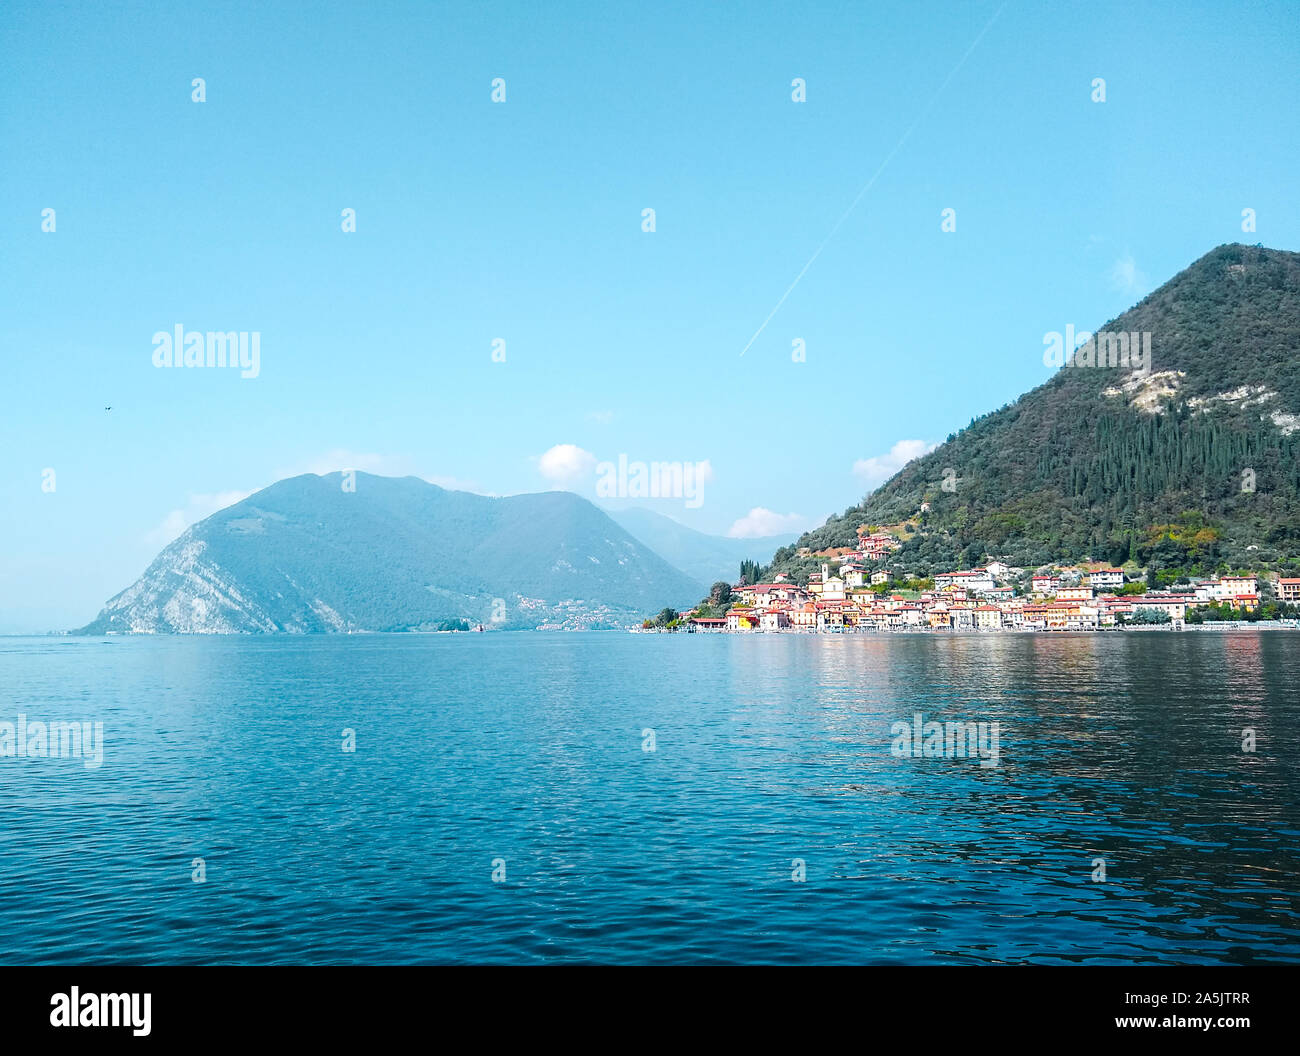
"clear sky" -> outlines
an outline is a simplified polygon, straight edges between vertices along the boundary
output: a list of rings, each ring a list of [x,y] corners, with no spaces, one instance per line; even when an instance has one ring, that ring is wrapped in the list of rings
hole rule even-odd
[[[657,499],[645,504],[704,532],[743,534],[809,527],[858,500],[903,460],[1044,380],[1043,334],[1099,326],[1214,246],[1234,240],[1300,250],[1300,6],[1294,3],[720,3],[36,4],[9,1],[0,8],[0,482],[0,633],[77,626],[132,580],[184,525],[287,474],[343,468],[405,474],[497,495],[565,486],[595,499],[598,461],[707,461],[700,501]],[[153,334],[175,328],[260,333],[260,372],[155,368]],[[1256,210],[1257,232],[1242,233],[1245,208]],[[342,210],[355,209],[356,232],[343,232]],[[493,78],[505,79],[505,102],[493,102]]]

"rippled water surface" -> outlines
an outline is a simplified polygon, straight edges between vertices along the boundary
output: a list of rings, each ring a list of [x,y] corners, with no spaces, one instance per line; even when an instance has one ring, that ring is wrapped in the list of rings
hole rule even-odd
[[[0,961],[23,962],[546,962],[1243,963],[1300,960],[1300,634],[1265,632],[991,636],[704,636],[502,633],[484,635],[114,639],[0,639],[0,719],[103,721],[106,753],[98,770],[75,759],[0,759]],[[892,756],[891,725],[921,711],[927,719],[999,722],[1000,763]],[[341,751],[344,728],[356,730],[356,753]],[[193,859],[205,859],[206,883],[192,881]],[[1255,730],[1256,751],[1242,751],[1244,729]],[[504,859],[505,882],[493,883],[493,860]],[[806,881],[793,882],[794,859],[806,862]]]

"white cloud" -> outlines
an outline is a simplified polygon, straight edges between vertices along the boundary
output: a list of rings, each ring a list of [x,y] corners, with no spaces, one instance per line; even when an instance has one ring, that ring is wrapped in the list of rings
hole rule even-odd
[[[856,460],[851,471],[870,487],[874,488],[890,478],[907,463],[934,450],[939,445],[921,440],[901,440],[894,444],[887,454]]]
[[[164,546],[175,540],[190,526],[220,510],[241,501],[253,492],[233,490],[214,493],[191,493],[185,506],[169,512],[160,524],[146,535],[145,541],[156,546]]]
[[[1112,265],[1109,278],[1114,289],[1123,294],[1137,296],[1143,295],[1150,289],[1147,275],[1138,268],[1132,254],[1127,251]]]
[[[560,444],[554,446],[542,454],[537,460],[538,470],[543,477],[552,482],[562,484],[572,483],[591,473],[595,468],[597,460],[593,454],[573,444]]]
[[[756,538],[801,531],[806,521],[800,514],[792,513],[783,515],[762,507],[755,507],[745,516],[735,521],[727,533],[731,538]]]
[[[610,425],[614,419],[614,412],[609,410],[599,410],[590,412],[586,416],[587,419],[600,425]]]

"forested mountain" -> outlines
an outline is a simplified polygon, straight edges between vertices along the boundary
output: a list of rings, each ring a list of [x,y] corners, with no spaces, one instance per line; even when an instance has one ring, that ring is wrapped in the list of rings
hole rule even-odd
[[[1149,367],[1064,365],[1050,380],[1002,408],[975,420],[929,454],[912,462],[863,501],[776,554],[773,567],[801,578],[815,562],[797,555],[799,546],[814,550],[850,545],[860,524],[890,526],[904,543],[889,564],[920,574],[980,564],[990,554],[1022,566],[1087,559],[1187,571],[1229,566],[1296,568],[1300,535],[1300,254],[1234,244],[1210,252],[1099,331],[1151,334]]]

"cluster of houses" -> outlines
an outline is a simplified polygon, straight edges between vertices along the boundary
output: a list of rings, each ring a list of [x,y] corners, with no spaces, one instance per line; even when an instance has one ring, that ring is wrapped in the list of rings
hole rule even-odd
[[[1176,626],[1181,626],[1189,609],[1217,602],[1245,612],[1256,610],[1260,602],[1256,575],[1227,575],[1174,591],[1122,594],[1126,576],[1122,569],[1056,569],[1031,576],[1029,594],[1018,593],[1010,581],[1019,583],[1024,571],[994,560],[986,567],[935,575],[933,588],[914,597],[877,594],[873,588],[891,580],[889,569],[866,570],[860,562],[863,553],[824,555],[842,558],[833,574],[829,561],[801,587],[778,574],[773,582],[733,587],[733,605],[723,617],[706,617],[684,614],[689,630],[700,632],[893,630],[1092,630],[1119,625],[1144,613],[1163,613]],[[1300,603],[1300,579],[1279,579],[1275,585],[1279,602]]]

